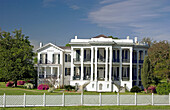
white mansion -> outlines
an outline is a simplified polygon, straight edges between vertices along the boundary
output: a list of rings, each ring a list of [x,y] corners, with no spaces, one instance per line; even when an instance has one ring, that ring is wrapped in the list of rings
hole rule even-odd
[[[135,85],[136,85],[142,88],[141,79],[141,70],[144,58],[147,53],[148,45],[144,43],[143,44],[138,42],[136,36],[134,41],[127,36],[127,39],[113,39],[103,35],[99,35],[90,39],[79,39],[75,35],[75,39],[71,39],[70,43],[71,47],[63,47],[57,46],[51,43],[49,43],[43,46],[40,42],[40,47],[37,51],[38,55],[38,83],[45,83],[49,79],[54,79],[56,86],[63,85],[73,85],[71,86],[80,85],[88,85],[84,88],[88,91],[107,92],[117,91],[121,88],[125,88],[129,90]]]

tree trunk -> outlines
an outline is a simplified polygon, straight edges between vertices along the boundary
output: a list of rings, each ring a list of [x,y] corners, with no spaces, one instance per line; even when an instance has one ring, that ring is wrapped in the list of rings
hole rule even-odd
[[[17,80],[14,81],[15,87],[17,87]]]

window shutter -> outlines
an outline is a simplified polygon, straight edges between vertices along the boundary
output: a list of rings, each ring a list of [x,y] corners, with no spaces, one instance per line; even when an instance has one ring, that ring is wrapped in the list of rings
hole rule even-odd
[[[113,61],[115,61],[115,50],[113,50]]]
[[[42,54],[40,54],[40,64],[42,64]]]
[[[58,54],[58,64],[60,64],[60,54]]]
[[[128,57],[128,50],[125,50],[125,59],[129,58]]]
[[[84,59],[86,59],[86,50],[84,50]]]
[[[76,67],[74,67],[74,76],[76,76]]]
[[[117,62],[119,62],[119,50],[117,50]]]
[[[65,54],[65,62],[67,62],[67,54]]]
[[[99,50],[97,50],[97,58],[99,58]]]
[[[124,50],[122,50],[122,59],[124,59]]]
[[[67,68],[65,68],[65,76],[67,76]]]
[[[46,65],[48,60],[47,57],[48,57],[46,53],[45,62]]]
[[[55,57],[53,53],[52,60],[53,65],[55,62],[55,58],[53,57]]]

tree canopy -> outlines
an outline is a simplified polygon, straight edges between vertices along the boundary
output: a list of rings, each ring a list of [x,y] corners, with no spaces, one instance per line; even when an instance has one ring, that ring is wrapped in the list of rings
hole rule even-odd
[[[71,45],[69,44],[64,45],[67,47],[71,47]]]
[[[148,55],[151,62],[151,64],[153,67],[153,74],[156,78],[157,77],[161,79],[163,79],[167,78],[165,79],[170,80],[170,43],[169,45],[168,41],[159,41],[161,42],[156,42],[152,44],[152,45],[148,50]]]
[[[141,73],[141,80],[144,87],[144,88],[148,88],[152,81],[151,76],[151,68],[150,61],[148,56],[147,55],[144,59],[143,67]]]
[[[108,36],[110,38],[114,39],[118,39],[118,37]]]
[[[34,55],[33,51],[33,47],[30,43],[30,42],[28,38],[30,37],[24,35],[21,30],[15,30],[12,34],[8,32],[2,31],[4,32],[0,32],[0,69],[0,76],[6,80],[11,80],[15,82],[15,86],[17,86],[17,81],[18,79],[30,77],[35,76],[35,73],[33,61],[33,55]]]
[[[152,39],[148,37],[144,37],[141,42],[143,43],[145,43],[143,42],[148,43],[149,47],[152,45],[153,41],[153,39]],[[156,41],[154,41],[154,42],[155,42]]]

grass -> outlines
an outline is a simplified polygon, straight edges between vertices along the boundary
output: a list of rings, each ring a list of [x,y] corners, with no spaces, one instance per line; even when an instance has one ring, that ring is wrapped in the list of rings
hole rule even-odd
[[[27,110],[133,110],[131,109],[136,110],[170,110],[170,106],[69,106],[67,107],[34,107],[18,108],[0,108],[0,110],[24,110],[22,109]]]
[[[46,90],[37,90],[36,88],[34,89],[26,89],[21,86],[16,87],[12,88],[10,87],[6,87],[6,86],[5,82],[0,82],[0,95],[3,95],[5,93],[7,95],[23,95],[25,93],[28,95],[43,95],[45,93],[48,95],[59,95],[63,94],[63,92],[67,95],[79,95],[82,93],[72,92],[66,92],[62,89],[57,89],[53,92],[55,93],[50,93]],[[99,95],[99,93],[97,92],[84,92],[85,95]],[[115,95],[118,93],[111,92],[108,92],[104,93],[101,94],[105,95]],[[124,93],[119,93],[123,95],[128,95],[128,94],[130,95],[134,95],[134,93],[128,92]],[[147,95],[144,93],[137,93],[141,95]]]

